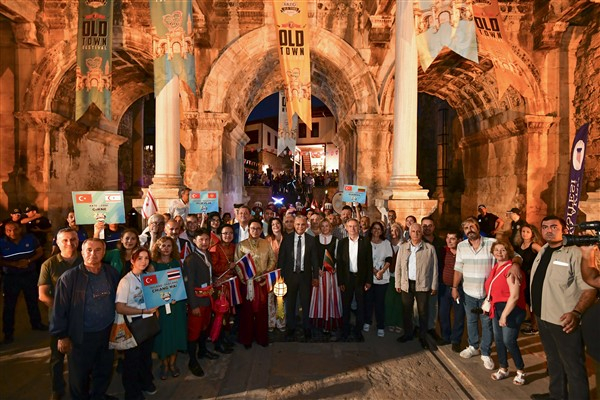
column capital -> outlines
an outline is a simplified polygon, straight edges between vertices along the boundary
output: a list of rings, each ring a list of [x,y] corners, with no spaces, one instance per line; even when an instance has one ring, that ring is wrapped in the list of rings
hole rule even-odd
[[[470,135],[462,138],[459,144],[460,148],[468,148],[496,142],[502,140],[504,140],[510,137],[524,135],[527,131],[527,126],[524,118],[516,118],[515,120],[509,121],[484,130],[476,134]]]
[[[197,119],[198,125],[198,130],[223,130],[227,124],[231,122],[231,116],[227,113],[198,113]]]
[[[350,117],[352,123],[357,130],[370,129],[379,131],[384,130],[389,131],[389,127],[392,125],[393,119],[393,115],[369,114],[357,114]]]
[[[547,134],[549,130],[558,120],[558,118],[553,116],[531,115],[525,115],[525,121],[528,132],[543,134]]]

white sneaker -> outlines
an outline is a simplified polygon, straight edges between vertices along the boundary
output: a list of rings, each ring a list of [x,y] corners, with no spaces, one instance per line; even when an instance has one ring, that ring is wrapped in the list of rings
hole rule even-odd
[[[490,356],[486,356],[482,355],[481,358],[481,359],[483,362],[484,367],[488,370],[492,370],[495,368],[495,364],[493,360]]]
[[[474,348],[474,347],[469,345],[467,348],[460,352],[460,357],[468,359],[479,354],[479,350]]]
[[[365,332],[369,332],[370,328],[370,324],[364,324],[363,327],[363,331]]]
[[[377,334],[378,337],[383,337],[385,336],[385,332],[384,329],[378,329]]]

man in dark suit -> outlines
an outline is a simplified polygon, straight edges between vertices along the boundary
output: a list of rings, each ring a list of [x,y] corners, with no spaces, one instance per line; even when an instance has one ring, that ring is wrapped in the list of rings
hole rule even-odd
[[[348,237],[340,240],[337,251],[337,264],[338,284],[342,293],[343,315],[343,325],[342,340],[347,340],[350,332],[350,322],[351,304],[354,296],[356,297],[357,307],[355,329],[356,340],[363,342],[364,338],[361,332],[364,320],[364,299],[365,291],[369,290],[373,282],[373,274],[372,247],[369,240],[359,236],[359,224],[356,219],[352,218],[346,222],[346,229],[348,233]]]
[[[238,210],[237,216],[238,222],[233,224],[234,234],[234,238],[233,243],[237,244],[238,243],[249,238],[249,226],[251,219],[251,211],[249,207],[245,205],[241,205]]]
[[[315,238],[305,233],[308,225],[305,216],[296,216],[294,222],[294,233],[284,236],[279,253],[278,264],[288,289],[286,297],[286,311],[287,339],[294,336],[296,325],[296,301],[299,293],[302,309],[305,340],[311,337],[309,318],[311,287],[318,285],[319,270]]]

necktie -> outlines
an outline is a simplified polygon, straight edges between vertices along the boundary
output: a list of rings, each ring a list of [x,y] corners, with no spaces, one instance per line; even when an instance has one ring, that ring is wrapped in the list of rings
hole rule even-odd
[[[302,247],[302,237],[298,235],[298,240],[297,244],[296,255],[294,270],[294,272],[300,272],[301,267]]]

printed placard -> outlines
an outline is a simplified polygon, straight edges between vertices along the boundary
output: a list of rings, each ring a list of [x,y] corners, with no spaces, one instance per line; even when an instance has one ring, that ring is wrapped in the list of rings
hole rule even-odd
[[[152,308],[172,303],[172,301],[179,301],[187,299],[183,277],[181,268],[174,268],[161,271],[148,273],[142,275],[142,289],[144,297],[144,301],[147,308]]]
[[[344,189],[342,195],[342,201],[347,202],[356,202],[360,204],[366,204],[367,187],[363,186],[351,185],[344,185]]]
[[[190,193],[189,208],[189,214],[200,214],[204,213],[217,212],[219,211],[218,196],[218,191],[193,191]]]
[[[72,199],[74,208],[76,223],[80,225],[93,224],[100,221],[107,223],[125,223],[124,195],[122,191],[77,191],[72,193]]]

